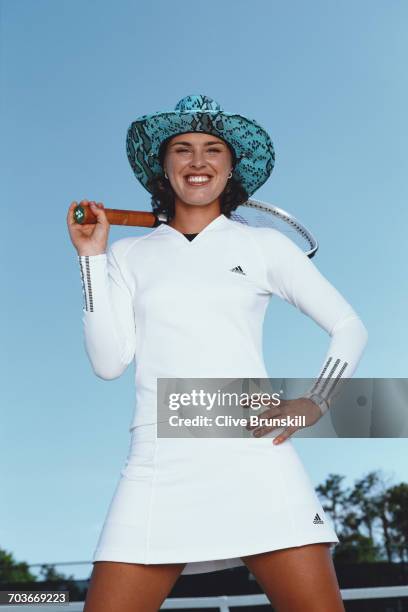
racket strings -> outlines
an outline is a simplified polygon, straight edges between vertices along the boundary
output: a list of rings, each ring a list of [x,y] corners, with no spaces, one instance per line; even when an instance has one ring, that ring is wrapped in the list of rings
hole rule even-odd
[[[255,227],[267,227],[275,229],[285,234],[312,258],[318,247],[317,243],[312,234],[293,217],[282,209],[271,205],[267,205],[259,201],[251,199],[239,206],[239,212],[235,211],[231,212],[230,218],[234,221]]]

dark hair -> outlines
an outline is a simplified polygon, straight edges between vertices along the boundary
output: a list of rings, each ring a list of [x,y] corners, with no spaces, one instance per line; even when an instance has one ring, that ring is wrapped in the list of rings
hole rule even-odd
[[[152,194],[151,202],[153,211],[156,214],[163,213],[167,215],[167,221],[169,221],[174,217],[175,211],[175,193],[169,181],[162,175],[152,177],[147,185]],[[223,192],[220,195],[220,201],[221,213],[228,217],[238,206],[248,200],[248,194],[241,182],[233,177],[228,180]],[[167,142],[171,139],[167,139],[161,145],[159,152],[159,158],[162,168]],[[232,154],[233,166],[235,168],[236,160],[235,153],[229,143],[226,143]]]

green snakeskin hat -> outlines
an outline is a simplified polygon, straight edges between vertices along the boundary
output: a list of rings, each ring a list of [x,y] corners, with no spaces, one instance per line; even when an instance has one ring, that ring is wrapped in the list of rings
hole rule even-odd
[[[229,144],[235,154],[236,162],[233,171],[233,177],[241,182],[249,196],[265,183],[274,168],[275,154],[273,144],[269,135],[256,121],[237,114],[225,112],[216,101],[206,95],[190,95],[181,99],[172,111],[159,112],[141,116],[132,122],[127,132],[126,147],[128,159],[136,177],[147,190],[151,191],[148,186],[149,180],[156,176],[163,176],[163,169],[159,159],[160,146],[165,140],[179,134],[190,132],[203,132],[219,137]]]

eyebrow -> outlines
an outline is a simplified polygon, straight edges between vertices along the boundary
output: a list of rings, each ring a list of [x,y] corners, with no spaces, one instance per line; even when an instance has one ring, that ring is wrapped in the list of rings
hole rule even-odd
[[[176,142],[171,144],[170,146],[172,147],[178,145],[192,146],[190,142],[182,141],[178,141]],[[208,141],[203,144],[208,145],[220,145],[225,146],[223,142],[217,141]]]

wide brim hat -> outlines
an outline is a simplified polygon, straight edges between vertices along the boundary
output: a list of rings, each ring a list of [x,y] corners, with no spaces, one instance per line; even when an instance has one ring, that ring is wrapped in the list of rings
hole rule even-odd
[[[275,154],[272,141],[266,130],[260,126],[258,122],[238,114],[225,112],[216,101],[206,95],[189,95],[179,100],[174,110],[155,113],[141,116],[132,122],[127,132],[126,145],[128,159],[136,177],[147,190],[151,192],[149,182],[152,178],[165,175],[159,157],[161,144],[166,140],[179,134],[190,132],[202,132],[222,138],[232,149],[235,154],[235,163],[232,176],[239,181],[250,196],[265,183],[274,168]]]

